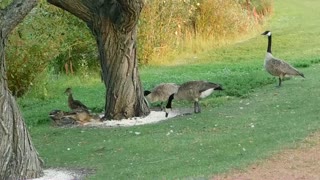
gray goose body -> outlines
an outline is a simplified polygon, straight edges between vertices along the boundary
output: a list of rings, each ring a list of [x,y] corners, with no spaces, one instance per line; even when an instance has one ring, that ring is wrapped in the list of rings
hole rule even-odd
[[[155,87],[150,91],[144,91],[144,94],[149,103],[159,102],[163,102],[167,101],[169,96],[172,94],[177,92],[179,87],[180,86],[174,83],[164,83],[160,84]]]
[[[200,113],[201,109],[199,103],[200,99],[206,98],[207,96],[211,95],[214,91],[215,90],[223,90],[221,85],[215,83],[204,81],[190,81],[185,83],[180,86],[177,92],[169,96],[168,102],[166,108],[172,108],[172,101],[173,99],[178,100],[182,100],[193,101],[194,103],[194,112],[196,113]],[[167,118],[168,114],[166,111],[166,116]]]
[[[280,59],[276,58],[272,55],[271,47],[272,43],[272,35],[270,31],[265,31],[265,32],[261,34],[264,35],[268,36],[268,43],[267,52],[265,57],[264,66],[267,72],[270,74],[279,78],[279,82],[278,86],[280,87],[282,82],[283,77],[284,77],[287,75],[301,76],[304,77],[304,74],[299,71],[295,68],[286,62]]]

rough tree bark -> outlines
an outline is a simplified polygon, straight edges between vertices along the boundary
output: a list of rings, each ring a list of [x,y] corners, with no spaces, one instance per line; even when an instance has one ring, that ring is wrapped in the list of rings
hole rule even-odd
[[[143,116],[148,115],[150,111],[144,99],[142,87],[138,71],[138,67],[136,51],[136,33],[137,29],[136,25],[143,5],[143,0],[101,0],[97,1],[85,0],[48,0],[48,2],[65,10],[73,14],[87,23],[88,26],[93,33],[96,39],[100,56],[100,62],[102,70],[103,78],[106,88],[105,119],[118,119]]]
[[[31,10],[37,3],[37,0],[15,0],[4,9],[0,9],[0,180],[23,179],[27,179],[39,177],[43,174],[42,169],[42,161],[39,157],[37,152],[33,145],[23,118],[15,100],[8,88],[7,83],[5,61],[5,51],[6,41],[9,34],[22,20]]]

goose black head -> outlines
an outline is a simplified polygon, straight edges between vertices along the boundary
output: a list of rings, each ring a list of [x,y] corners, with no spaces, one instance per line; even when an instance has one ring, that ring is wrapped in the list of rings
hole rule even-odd
[[[224,90],[222,86],[220,85],[217,87],[213,89],[216,90],[220,90],[220,91]]]
[[[145,90],[144,92],[144,96],[146,96],[150,94],[151,92],[152,91]]]
[[[271,35],[271,31],[267,31],[269,30],[266,31],[260,35],[272,36]]]

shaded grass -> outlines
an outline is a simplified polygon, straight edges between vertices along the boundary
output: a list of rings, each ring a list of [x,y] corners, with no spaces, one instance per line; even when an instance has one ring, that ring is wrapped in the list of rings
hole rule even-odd
[[[61,77],[57,80],[53,79],[43,87],[37,88],[27,96],[18,100],[23,112],[37,150],[44,159],[47,167],[83,167],[95,169],[96,173],[87,179],[176,179],[190,177],[209,177],[215,174],[225,172],[233,168],[245,168],[248,164],[267,157],[302,140],[309,134],[320,129],[320,119],[318,115],[319,90],[319,48],[316,37],[320,34],[320,27],[316,26],[319,19],[310,10],[320,8],[320,3],[315,1],[284,0],[280,2],[275,2],[275,16],[272,20],[269,28],[274,32],[274,54],[301,68],[306,77],[305,80],[299,77],[284,82],[282,88],[273,88],[276,84],[276,79],[267,74],[262,67],[267,42],[265,38],[258,36],[252,39],[212,51],[206,52],[196,57],[190,57],[180,61],[189,65],[153,67],[141,67],[140,72],[143,85],[146,90],[162,82],[173,82],[180,83],[190,80],[206,80],[220,83],[225,87],[225,91],[214,95],[202,101],[203,111],[199,114],[170,119],[161,123],[134,127],[97,129],[99,128],[55,128],[49,126],[47,115],[52,108],[67,109],[66,96],[62,94],[66,87],[73,86],[75,97],[85,102],[90,107],[102,108],[104,104],[104,87],[97,77],[88,80],[76,77],[70,79],[66,77]],[[174,107],[183,106],[193,106],[189,104],[180,104],[175,102]],[[137,136],[134,132],[141,132]]]

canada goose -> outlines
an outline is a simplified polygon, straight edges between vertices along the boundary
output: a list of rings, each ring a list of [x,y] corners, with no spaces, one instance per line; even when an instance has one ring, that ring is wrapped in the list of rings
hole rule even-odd
[[[81,102],[78,100],[74,100],[72,95],[72,91],[71,88],[67,88],[65,91],[65,92],[68,96],[68,104],[69,108],[73,111],[79,109],[85,110],[88,111],[88,110],[87,106],[86,106]]]
[[[210,82],[204,81],[190,81],[181,85],[176,93],[170,95],[168,99],[168,102],[166,106],[167,109],[172,108],[172,100],[174,99],[179,100],[183,100],[194,101],[194,112],[196,113],[200,113],[201,111],[199,103],[199,100],[204,98],[210,95],[215,90],[223,90],[222,86],[218,84]],[[168,114],[166,111],[166,116],[167,118]]]
[[[279,83],[278,87],[282,86],[281,85],[282,80],[285,75],[298,75],[303,77],[304,79],[304,74],[300,72],[296,69],[286,62],[282,60],[275,58],[272,54],[271,48],[272,42],[272,35],[271,31],[266,31],[260,35],[264,35],[268,36],[268,40],[267,53],[265,57],[264,66],[268,73],[269,73],[274,76],[278,76],[279,78]]]
[[[162,104],[163,106],[163,102],[167,101],[170,95],[177,92],[179,87],[177,84],[173,83],[163,83],[161,84],[160,84],[155,87],[150,91],[146,90],[144,91],[144,95],[145,97],[149,103],[160,102],[161,109],[163,109]]]

